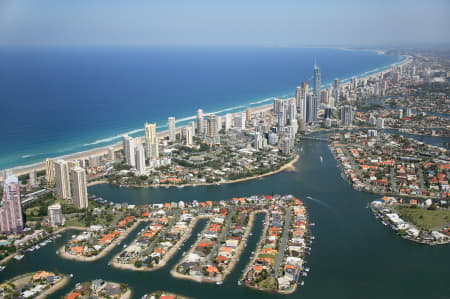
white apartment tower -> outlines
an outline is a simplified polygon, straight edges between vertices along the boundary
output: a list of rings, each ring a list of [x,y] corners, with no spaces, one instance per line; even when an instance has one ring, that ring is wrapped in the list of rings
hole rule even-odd
[[[201,137],[202,135],[203,137],[204,129],[203,111],[202,109],[198,109],[197,112],[197,118],[196,116],[197,124],[197,135]]]
[[[183,128],[184,132],[183,134],[185,138],[185,145],[188,146],[192,146],[193,140],[193,127],[189,126],[187,126]]]
[[[71,170],[71,186],[73,194],[72,201],[75,206],[80,209],[84,209],[88,207],[88,198],[87,189],[86,174],[84,168],[76,167]]]
[[[55,227],[61,225],[63,222],[63,218],[61,206],[60,204],[56,204],[48,207],[48,211],[49,225],[53,227]]]
[[[146,174],[145,155],[145,150],[142,144],[140,144],[136,146],[135,151],[136,171],[138,175],[142,175]]]
[[[132,167],[135,167],[136,163],[135,162],[135,143],[133,138],[127,135],[124,135],[123,138],[123,147],[126,163],[128,165]]]
[[[172,142],[176,141],[176,132],[175,117],[169,117],[168,120],[169,139],[170,142]]]
[[[232,114],[229,113],[225,115],[225,119],[224,124],[225,130],[226,132],[230,130],[232,127]]]
[[[68,165],[66,161],[59,159],[61,160],[54,161],[55,178],[56,186],[56,194],[59,198],[64,199],[70,199],[71,197],[71,192],[69,174],[69,169]]]

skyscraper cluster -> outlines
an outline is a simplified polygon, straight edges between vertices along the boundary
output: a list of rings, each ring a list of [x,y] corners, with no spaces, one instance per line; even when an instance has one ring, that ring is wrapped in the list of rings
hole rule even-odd
[[[55,179],[56,187],[55,189],[57,197],[66,200],[71,200],[74,205],[78,208],[83,209],[88,207],[87,182],[85,169],[78,165],[74,165],[69,171],[69,163],[61,159],[60,159],[53,162],[54,166]]]

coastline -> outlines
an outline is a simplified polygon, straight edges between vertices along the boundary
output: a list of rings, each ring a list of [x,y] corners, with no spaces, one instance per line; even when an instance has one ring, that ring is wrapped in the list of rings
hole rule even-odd
[[[100,155],[108,153],[108,148],[113,147],[116,151],[122,147],[121,141],[113,143],[107,144],[94,148],[85,150],[85,151],[71,153],[64,155],[53,157],[50,159],[65,159],[69,160],[78,159],[86,159],[93,155]],[[381,74],[384,74],[391,71],[393,65],[402,66],[411,62],[412,58],[411,56],[403,55],[404,59],[397,62],[379,67],[354,76],[359,79],[364,79]],[[10,170],[15,176],[26,174],[32,171],[40,171],[45,169],[45,164],[43,160],[42,162],[38,162],[2,169],[3,170]],[[275,97],[271,97],[259,101],[242,104],[242,107],[235,107],[236,111],[230,113],[233,113],[243,111],[248,107],[250,107],[254,110],[260,109],[272,105],[265,102]],[[377,49],[364,49],[360,51],[371,51],[381,55],[385,55],[384,51]],[[158,137],[162,137],[168,134],[167,130],[157,132]],[[343,86],[349,83],[350,79],[346,78],[341,80]],[[358,51],[358,49],[334,48],[336,49]],[[221,110],[221,112],[233,110],[235,109],[228,108]],[[177,132],[178,130],[187,125],[181,125],[183,126],[177,127]],[[140,135],[136,137],[141,137],[144,135]],[[240,110],[236,110],[240,108],[243,108]]]

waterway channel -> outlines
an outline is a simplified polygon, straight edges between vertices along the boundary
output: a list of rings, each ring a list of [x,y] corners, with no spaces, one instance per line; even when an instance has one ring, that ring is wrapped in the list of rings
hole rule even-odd
[[[292,194],[303,200],[307,207],[311,222],[315,222],[312,232],[315,237],[311,255],[307,256],[308,265],[311,269],[304,285],[299,287],[295,293],[287,296],[258,292],[236,285],[241,273],[245,267],[255,247],[262,229],[262,216],[258,214],[248,245],[235,268],[222,285],[196,283],[171,277],[169,271],[194,241],[197,233],[204,227],[205,221],[198,223],[190,238],[164,268],[153,272],[136,272],[113,269],[106,264],[121,248],[117,247],[101,260],[90,263],[84,263],[65,260],[55,254],[56,250],[76,232],[69,231],[60,239],[35,252],[27,253],[21,261],[14,260],[7,264],[7,269],[0,273],[0,282],[23,273],[41,269],[50,270],[56,269],[64,273],[73,273],[74,278],[63,288],[49,298],[59,298],[71,290],[76,283],[97,278],[129,284],[133,291],[133,298],[140,298],[143,294],[156,290],[165,290],[196,298],[389,298],[450,298],[449,268],[450,246],[428,246],[407,241],[396,236],[372,216],[366,205],[378,195],[355,191],[342,178],[326,142],[306,140],[299,146],[300,159],[295,165],[296,171],[284,172],[262,179],[218,186],[187,187],[182,189],[174,188],[145,189],[141,188],[130,189],[98,184],[88,189],[90,193],[111,201],[144,204],[178,201],[192,201],[219,200],[256,194]],[[144,223],[121,243],[129,244]]]

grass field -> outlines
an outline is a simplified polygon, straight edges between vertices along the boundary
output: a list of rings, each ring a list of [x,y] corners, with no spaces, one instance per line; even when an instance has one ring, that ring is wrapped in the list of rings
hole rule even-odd
[[[435,210],[430,210],[422,208],[401,207],[397,207],[396,209],[400,215],[400,217],[409,222],[413,223],[421,229],[429,231],[436,228],[440,228],[447,225],[450,225],[450,210],[437,209]]]

